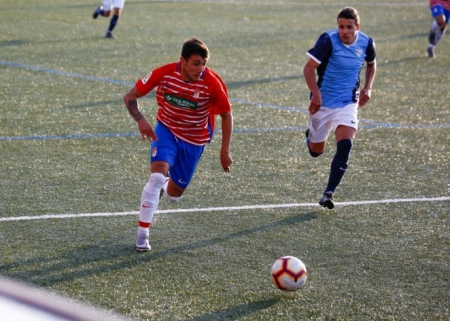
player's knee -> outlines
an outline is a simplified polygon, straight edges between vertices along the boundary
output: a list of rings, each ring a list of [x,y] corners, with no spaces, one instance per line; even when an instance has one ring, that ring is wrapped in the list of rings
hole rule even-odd
[[[166,180],[166,176],[160,173],[151,173],[149,180],[145,186],[144,188],[145,192],[152,194],[154,194],[159,193],[164,184]]]
[[[325,150],[325,142],[313,143],[308,141],[308,144],[307,144],[309,152],[312,157],[316,158],[323,154]]]
[[[340,140],[337,144],[337,151],[339,152],[346,153],[350,153],[351,149],[352,149],[353,141],[350,139],[342,139],[344,140]]]

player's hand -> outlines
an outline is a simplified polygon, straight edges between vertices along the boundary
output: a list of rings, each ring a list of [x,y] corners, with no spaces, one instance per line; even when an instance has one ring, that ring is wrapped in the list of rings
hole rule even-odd
[[[319,110],[322,105],[322,100],[320,94],[313,94],[313,95],[310,101],[309,110],[310,115],[314,115]]]
[[[359,103],[359,107],[363,107],[370,99],[371,95],[371,90],[369,89],[364,89],[360,92]]]
[[[152,141],[157,141],[158,139],[151,126],[146,120],[144,117],[137,122],[138,123],[138,127],[142,137],[142,140],[147,140],[151,142]]]
[[[230,152],[221,151],[221,163],[222,167],[226,173],[230,173],[230,167],[233,162],[231,157],[229,153]]]

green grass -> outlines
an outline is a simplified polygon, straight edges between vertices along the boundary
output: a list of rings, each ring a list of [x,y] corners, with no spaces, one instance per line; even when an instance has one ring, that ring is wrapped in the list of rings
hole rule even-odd
[[[344,4],[339,1],[229,1],[215,2],[127,1],[112,42],[103,38],[109,20],[90,18],[96,3],[61,0],[24,1],[3,0],[0,5],[0,106],[0,274],[140,320],[448,320],[450,295],[449,158],[450,39],[445,37],[436,49],[437,59],[426,59],[427,34],[431,21],[427,1],[350,1],[361,13],[362,31],[376,39],[378,70],[371,102],[360,111],[361,127],[354,145],[347,174],[336,193],[337,208],[328,212],[315,204],[323,191],[335,145],[331,136],[324,156],[313,160],[305,150],[303,133],[307,120],[308,91],[302,75],[306,54],[321,32],[335,27],[335,15]],[[232,153],[234,162],[230,176],[222,172],[219,159],[220,132],[206,150],[193,181],[180,204],[162,201],[159,209],[169,211],[155,215],[151,235],[152,251],[141,255],[133,252],[138,214],[11,221],[21,216],[137,212],[142,188],[149,176],[148,145],[140,140],[136,128],[121,99],[133,82],[161,64],[177,60],[183,40],[194,35],[206,41],[212,54],[209,66],[221,74],[228,86],[235,119]],[[302,259],[310,273],[305,287],[296,293],[282,293],[272,285],[269,270],[276,257],[290,254]],[[157,108],[152,94],[140,102],[148,119],[153,119]],[[397,203],[397,199],[428,199],[447,196],[447,200]],[[170,210],[229,207],[231,210],[178,212]],[[239,209],[232,207],[268,205],[262,209]],[[376,201],[370,204],[343,205],[338,202],[359,202]],[[296,207],[270,207],[277,204],[300,204]]]

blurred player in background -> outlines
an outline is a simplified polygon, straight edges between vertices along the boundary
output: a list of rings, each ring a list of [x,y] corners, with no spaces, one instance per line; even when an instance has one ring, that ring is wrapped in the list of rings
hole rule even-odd
[[[304,67],[303,71],[307,85],[310,90],[309,121],[306,133],[306,141],[311,157],[317,157],[324,153],[327,139],[332,128],[335,132],[335,137],[337,144],[337,149],[332,162],[327,186],[322,197],[319,201],[320,205],[329,209],[334,208],[333,195],[345,173],[348,165],[348,160],[358,126],[358,107],[363,107],[371,97],[371,91],[376,72],[376,54],[375,45],[372,39],[360,31],[360,21],[358,11],[350,6],[341,10],[337,17],[337,29],[327,31],[320,36],[312,49],[306,53],[310,58]],[[364,86],[360,93],[360,72],[363,66],[366,61],[365,80]],[[318,75],[318,79],[316,82],[316,70]]]
[[[97,7],[93,14],[93,19],[96,19],[100,15],[104,17],[109,17],[113,9],[113,15],[111,19],[110,18],[110,23],[106,33],[106,38],[115,38],[112,32],[117,24],[124,5],[125,0],[103,0],[103,5]]]
[[[139,252],[145,252],[151,249],[149,242],[149,230],[153,216],[158,206],[160,197],[164,195],[174,202],[179,200],[190,183],[203,152],[205,145],[211,141],[214,129],[214,115],[221,115],[222,142],[220,154],[221,165],[225,172],[229,172],[232,159],[229,153],[233,126],[233,119],[226,86],[218,75],[206,66],[209,56],[209,51],[206,45],[200,40],[196,38],[187,39],[183,45],[179,62],[173,62],[155,69],[146,76],[139,80],[135,84],[124,97],[124,102],[130,114],[137,123],[143,139],[151,140],[150,157],[151,174],[148,181],[143,190],[141,198],[137,237],[135,249]],[[156,87],[158,110],[154,128],[150,125],[141,113],[138,105],[138,98],[145,96]],[[168,179],[169,168],[170,174]]]
[[[432,16],[434,20],[430,29],[429,36],[429,45],[427,49],[427,53],[429,58],[434,58],[435,56],[434,50],[439,41],[441,40],[445,33],[446,29],[450,16],[450,0],[430,0],[430,9]]]

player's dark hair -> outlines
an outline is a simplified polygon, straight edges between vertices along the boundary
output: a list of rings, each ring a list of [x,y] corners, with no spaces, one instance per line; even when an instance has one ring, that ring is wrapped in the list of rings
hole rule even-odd
[[[204,42],[197,38],[193,37],[194,38],[187,39],[184,43],[182,48],[181,55],[185,60],[188,60],[190,56],[195,55],[199,55],[206,60],[208,60],[209,56],[209,50]]]
[[[339,13],[337,17],[337,19],[342,18],[347,19],[351,19],[355,20],[355,24],[359,24],[359,14],[357,10],[355,8],[351,7],[344,7]]]

